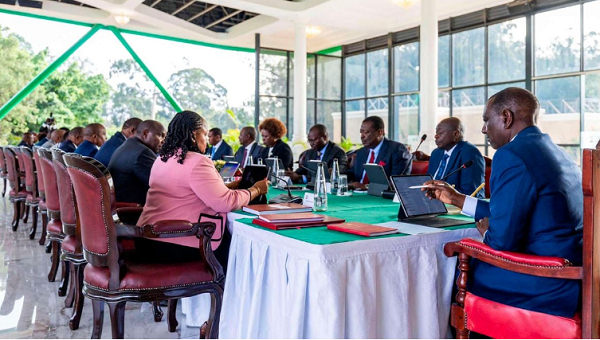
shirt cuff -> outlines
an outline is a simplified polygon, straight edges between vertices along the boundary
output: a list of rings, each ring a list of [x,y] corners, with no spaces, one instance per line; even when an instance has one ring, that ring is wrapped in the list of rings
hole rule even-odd
[[[308,181],[307,182],[307,177],[304,175],[302,175],[302,180],[305,185]]]
[[[475,216],[478,200],[477,198],[466,196],[465,199],[463,206],[462,213],[471,217]]]

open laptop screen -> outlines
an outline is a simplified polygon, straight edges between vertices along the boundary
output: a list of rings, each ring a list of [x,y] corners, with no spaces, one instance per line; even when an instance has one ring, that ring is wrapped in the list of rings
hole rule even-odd
[[[428,215],[436,215],[448,213],[444,204],[440,201],[436,199],[429,199],[421,189],[408,189],[412,186],[418,186],[432,179],[430,175],[400,175],[398,176],[392,176],[392,183],[401,201],[403,209],[407,217],[412,217]]]
[[[234,177],[237,170],[239,166],[239,163],[235,162],[228,162],[221,168],[220,173],[221,177],[226,178]]]

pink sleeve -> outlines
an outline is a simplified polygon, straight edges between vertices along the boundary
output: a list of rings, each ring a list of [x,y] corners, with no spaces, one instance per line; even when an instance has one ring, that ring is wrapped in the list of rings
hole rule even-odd
[[[228,212],[240,209],[243,206],[248,204],[250,199],[250,193],[246,190],[231,190],[225,185],[221,177],[210,160],[209,158],[204,159],[200,159],[194,166],[190,174],[189,183],[191,188],[198,197],[210,208],[217,212]]]

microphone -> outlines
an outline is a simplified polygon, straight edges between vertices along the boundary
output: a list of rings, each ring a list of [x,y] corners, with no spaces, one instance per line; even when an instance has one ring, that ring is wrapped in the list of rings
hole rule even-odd
[[[458,168],[448,174],[441,179],[443,181],[444,181],[450,176],[456,173],[473,165],[475,163],[471,160],[469,160],[466,162]]]
[[[422,143],[426,140],[427,136],[427,134],[423,134],[419,143],[414,153],[410,153],[412,154],[411,155],[410,159],[407,163],[401,174],[402,176],[408,168],[412,161],[414,157],[414,154],[415,153],[417,152]]]
[[[268,201],[269,204],[278,203],[295,203],[302,204],[303,200],[303,198],[299,196],[294,196],[291,194],[291,190],[287,181],[284,179],[278,176],[272,174],[272,176],[276,178],[277,180],[284,181],[286,184],[286,188],[288,192],[288,194],[287,195],[283,194],[278,195],[274,197]]]

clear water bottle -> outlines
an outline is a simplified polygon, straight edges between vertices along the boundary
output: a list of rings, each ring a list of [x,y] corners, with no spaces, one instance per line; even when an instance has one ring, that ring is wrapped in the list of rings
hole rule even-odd
[[[249,155],[248,158],[246,165],[253,165],[253,159],[252,155]]]
[[[278,157],[276,156],[274,157],[273,158],[273,165],[271,173],[271,182],[273,186],[277,187],[279,182],[277,178],[277,176],[279,172],[279,168]]]
[[[257,165],[263,165],[263,159],[262,158],[258,158],[257,161]]]
[[[327,211],[327,191],[323,163],[319,163],[318,167],[315,181],[314,198],[313,211],[320,212]]]
[[[338,190],[339,176],[340,178],[339,167],[339,163],[337,158],[336,157],[333,161],[333,166],[332,171],[330,176],[331,188],[331,194],[336,195],[337,195]]]

